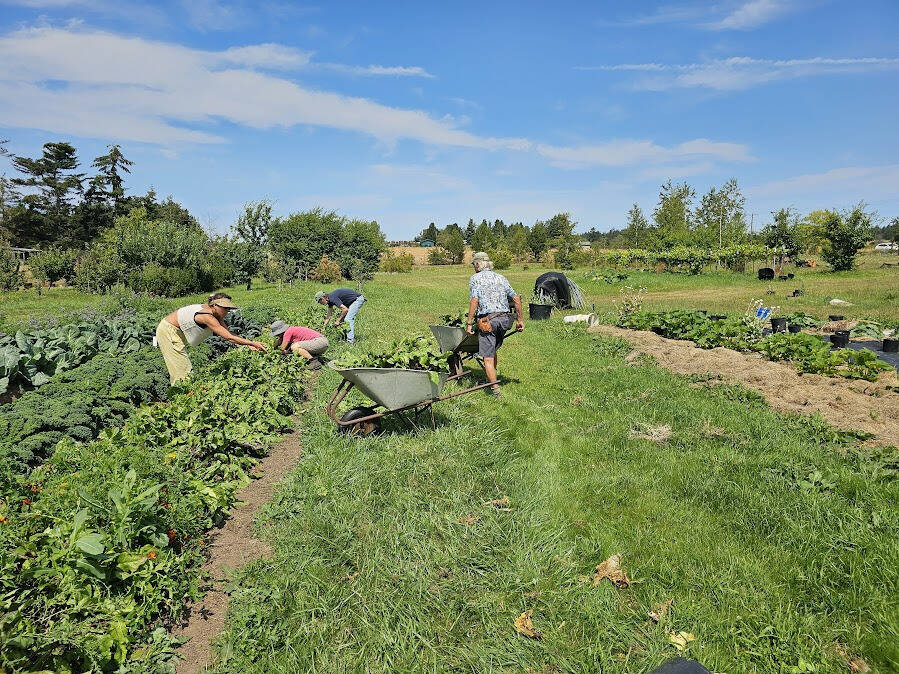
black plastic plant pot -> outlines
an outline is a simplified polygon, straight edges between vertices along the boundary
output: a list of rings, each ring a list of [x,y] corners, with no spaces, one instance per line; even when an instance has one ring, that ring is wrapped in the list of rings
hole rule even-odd
[[[840,321],[844,320],[845,317],[842,315],[829,315],[829,320],[832,321]]]
[[[773,332],[785,332],[787,328],[787,319],[784,317],[777,318],[772,318],[771,323]]]
[[[882,345],[882,351],[889,353],[895,353],[899,352],[899,339],[884,339]]]
[[[849,334],[840,334],[834,333],[831,337],[831,342],[833,346],[838,348],[847,347],[849,342]]]
[[[789,324],[788,327],[788,332],[791,333],[795,334],[796,333],[800,333],[802,329],[802,325],[793,324]]]
[[[709,318],[714,321],[719,321],[724,320],[728,317],[726,315],[714,314],[709,317]]]
[[[550,318],[552,309],[552,305],[548,305],[529,303],[529,318],[532,320],[545,320]]]
[[[787,275],[787,279],[790,280],[791,280],[795,278],[795,274],[793,273],[788,273]]]

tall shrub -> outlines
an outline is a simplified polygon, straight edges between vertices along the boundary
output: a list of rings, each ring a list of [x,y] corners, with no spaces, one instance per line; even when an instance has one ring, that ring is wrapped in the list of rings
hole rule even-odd
[[[871,215],[865,212],[864,204],[860,204],[848,213],[839,213],[831,212],[824,223],[825,237],[825,245],[821,255],[834,271],[840,271],[851,270],[855,264],[855,259],[859,250],[866,244],[871,234],[872,222]]]

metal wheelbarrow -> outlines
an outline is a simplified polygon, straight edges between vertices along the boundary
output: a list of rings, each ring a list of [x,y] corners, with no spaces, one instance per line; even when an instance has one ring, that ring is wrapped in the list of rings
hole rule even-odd
[[[483,368],[483,362],[477,354],[479,348],[477,331],[470,335],[466,331],[464,327],[440,325],[431,325],[429,326],[442,352],[447,352],[451,354],[448,361],[451,375],[450,379],[456,379],[463,376],[463,360],[475,359]],[[516,328],[505,333],[504,339],[518,332]]]
[[[329,400],[326,412],[338,426],[341,432],[366,436],[379,431],[382,417],[395,413],[408,427],[417,428],[418,415],[429,411],[432,429],[437,429],[432,407],[434,403],[462,395],[491,386],[490,381],[446,395],[441,395],[446,382],[451,379],[449,373],[436,373],[427,371],[396,368],[339,368],[331,362],[330,367],[338,372],[343,378]],[[361,406],[353,407],[338,418],[337,411],[340,404],[354,387],[374,402],[374,406]],[[415,421],[409,420],[403,412],[414,411]]]

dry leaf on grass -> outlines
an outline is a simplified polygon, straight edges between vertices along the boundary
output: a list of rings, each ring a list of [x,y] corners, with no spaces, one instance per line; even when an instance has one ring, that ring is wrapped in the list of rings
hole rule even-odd
[[[597,587],[602,580],[607,578],[616,586],[620,588],[625,588],[629,587],[632,581],[621,567],[621,555],[615,554],[596,567],[593,580],[593,586]]]
[[[673,602],[672,598],[666,601],[660,602],[654,605],[648,615],[653,622],[658,623],[667,615]]]
[[[526,637],[534,639],[542,639],[543,635],[535,630],[531,618],[532,610],[527,610],[514,620],[514,624],[516,631]]]
[[[673,632],[669,634],[669,642],[679,651],[684,651],[689,647],[690,643],[696,640],[695,635],[682,631],[675,633]]]
[[[854,674],[863,674],[871,671],[870,666],[861,658],[850,654],[844,645],[837,643],[834,646],[834,651],[844,660],[850,671]]]
[[[485,506],[491,506],[500,510],[506,511],[511,510],[511,502],[508,496],[504,496],[503,498],[491,500],[484,503]]]
[[[355,580],[361,575],[361,571],[356,571],[346,576],[342,579],[345,582],[351,582]]]
[[[632,429],[630,433],[630,438],[644,439],[661,444],[667,441],[672,436],[672,430],[670,426],[666,425],[655,426],[641,425]]]
[[[481,517],[470,514],[468,516],[460,518],[459,522],[470,526],[476,523],[480,520]]]

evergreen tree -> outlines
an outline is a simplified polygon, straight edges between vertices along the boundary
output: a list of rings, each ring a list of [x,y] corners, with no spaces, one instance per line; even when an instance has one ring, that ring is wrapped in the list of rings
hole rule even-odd
[[[68,143],[44,143],[42,156],[36,159],[20,156],[13,157],[13,165],[24,177],[12,178],[13,184],[18,187],[32,188],[37,190],[23,197],[22,202],[33,217],[32,222],[38,224],[38,232],[17,232],[23,243],[37,244],[52,242],[70,237],[66,230],[72,210],[72,199],[81,193],[84,175],[75,171],[79,164],[75,147]]]
[[[495,243],[495,238],[486,220],[484,220],[477,228],[474,233],[470,242],[471,247],[476,251],[485,251],[492,248]]]
[[[464,238],[467,244],[471,245],[471,242],[475,232],[476,226],[473,219],[471,217],[468,222],[464,231]]]
[[[118,217],[126,214],[125,207],[125,196],[124,179],[121,173],[131,173],[130,168],[135,163],[125,158],[119,145],[107,145],[109,152],[94,159],[92,166],[98,169],[98,175],[92,182],[96,182],[95,188],[98,194],[101,194],[112,202],[114,217]]]

